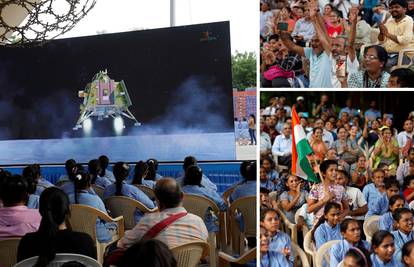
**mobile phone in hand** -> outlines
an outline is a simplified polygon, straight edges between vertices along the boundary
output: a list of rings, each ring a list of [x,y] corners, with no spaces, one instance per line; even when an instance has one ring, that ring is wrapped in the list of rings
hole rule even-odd
[[[287,31],[288,29],[288,23],[286,22],[279,22],[277,25],[277,29],[281,31]]]

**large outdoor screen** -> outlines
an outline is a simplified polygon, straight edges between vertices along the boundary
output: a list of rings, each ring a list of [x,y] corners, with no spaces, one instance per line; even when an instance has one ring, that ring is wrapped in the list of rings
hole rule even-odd
[[[111,161],[130,161],[143,160],[152,157],[162,161],[180,161],[187,155],[194,155],[200,160],[235,160],[232,93],[230,35],[228,22],[205,24],[55,40],[38,47],[22,48],[0,48],[0,164],[60,163],[72,157],[81,162],[85,162],[102,154],[108,155]]]

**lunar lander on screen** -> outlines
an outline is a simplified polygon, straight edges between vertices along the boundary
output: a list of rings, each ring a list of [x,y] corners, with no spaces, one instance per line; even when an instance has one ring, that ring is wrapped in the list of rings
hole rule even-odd
[[[134,121],[134,126],[139,126],[141,125],[130,111],[128,108],[132,105],[126,86],[123,80],[116,82],[109,77],[106,70],[95,74],[91,82],[86,85],[85,89],[78,92],[78,96],[84,99],[83,104],[80,105],[80,116],[73,130],[77,130],[82,127],[82,124],[91,117],[94,116],[98,118],[99,121],[110,117],[116,119],[122,117],[122,116]]]

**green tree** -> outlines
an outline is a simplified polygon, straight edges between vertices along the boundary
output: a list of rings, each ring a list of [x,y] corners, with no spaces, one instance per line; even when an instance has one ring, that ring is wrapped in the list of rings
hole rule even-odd
[[[232,64],[232,74],[233,88],[237,88],[239,90],[243,90],[250,87],[256,87],[256,56],[254,52],[247,52],[241,53],[236,50],[236,54],[231,56]]]

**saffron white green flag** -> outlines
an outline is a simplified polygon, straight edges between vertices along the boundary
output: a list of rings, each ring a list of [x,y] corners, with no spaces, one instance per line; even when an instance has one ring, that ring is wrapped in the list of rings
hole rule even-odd
[[[309,155],[313,153],[312,149],[309,144],[306,138],[306,134],[303,127],[300,123],[299,117],[294,107],[293,106],[292,113],[292,174],[311,182],[318,183],[320,182],[319,178],[315,175],[307,157]]]

